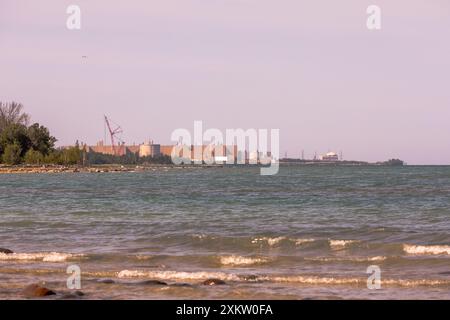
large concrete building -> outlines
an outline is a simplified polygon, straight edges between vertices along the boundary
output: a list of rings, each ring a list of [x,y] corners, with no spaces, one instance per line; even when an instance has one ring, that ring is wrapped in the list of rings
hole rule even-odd
[[[173,152],[187,161],[198,162],[203,161],[209,163],[257,163],[270,160],[271,156],[270,152],[266,154],[259,152],[255,152],[239,151],[237,145],[203,145],[199,146],[191,145],[164,145],[154,144],[152,141],[138,145],[127,145],[123,144],[118,146],[105,145],[101,141],[95,146],[86,146],[86,151],[110,155],[114,155],[123,156],[127,154],[135,154],[141,157],[153,156],[152,157],[163,155],[171,157]]]
[[[158,144],[154,144],[152,140],[151,142],[145,143],[140,145],[139,148],[139,157],[143,157],[152,156],[152,157],[161,155],[161,146]]]
[[[132,145],[133,146],[128,146],[123,144],[116,146],[106,145],[101,141],[99,142],[98,142],[96,146],[86,146],[86,151],[88,152],[92,152],[104,154],[109,155],[115,155],[122,156],[131,153],[139,153],[140,146]]]
[[[86,146],[86,152],[92,152],[109,155],[114,155],[123,156],[127,154],[138,154],[142,157],[147,156],[156,156],[160,154],[159,149],[159,145],[141,144],[143,145],[128,145],[122,144],[114,147],[110,145],[104,145],[102,141],[99,141],[96,146]]]

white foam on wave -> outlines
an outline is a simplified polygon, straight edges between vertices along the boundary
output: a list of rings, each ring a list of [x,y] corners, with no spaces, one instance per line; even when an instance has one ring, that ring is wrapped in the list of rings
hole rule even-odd
[[[410,254],[421,255],[441,255],[445,254],[450,255],[450,246],[446,245],[432,245],[428,246],[424,245],[413,245],[403,244],[403,249],[406,253]]]
[[[301,245],[314,242],[315,240],[316,239],[308,238],[306,239],[293,239],[293,240],[296,246],[297,245]]]
[[[246,257],[233,255],[231,256],[226,256],[220,257],[220,263],[223,265],[227,265],[242,266],[260,264],[266,263],[270,260],[267,258],[258,258]]]
[[[359,284],[365,282],[366,280],[358,278],[341,278],[327,277],[305,276],[265,276],[258,279],[274,282],[298,283],[300,284],[323,285],[336,284],[334,285],[345,284]]]
[[[255,243],[268,242],[266,243],[270,246],[273,246],[278,244],[282,241],[286,239],[286,237],[282,236],[278,237],[274,237],[272,238],[268,237],[254,238],[251,242],[255,244]]]
[[[69,259],[78,257],[82,257],[84,255],[78,254],[65,253],[51,252],[46,253],[42,252],[43,253],[12,253],[10,254],[0,253],[0,260],[5,261],[35,261],[39,260],[45,262],[63,262]]]
[[[385,256],[375,256],[373,257],[325,257],[309,258],[305,258],[305,260],[310,261],[331,262],[343,262],[347,261],[354,262],[371,262],[380,261],[384,261],[388,258]]]
[[[132,270],[123,270],[117,273],[117,278],[148,278],[166,280],[204,280],[212,278],[218,279],[226,281],[237,281],[240,279],[237,275],[220,272],[207,272],[203,271],[195,272],[168,271],[154,271]]]
[[[348,246],[358,242],[357,240],[329,240],[330,247],[334,249],[344,248]]]
[[[279,244],[284,241],[293,243],[298,246],[299,246],[316,241],[315,239],[309,238],[292,238],[285,236],[268,237],[266,236],[259,236],[251,238],[251,244],[266,244],[270,246],[275,246]],[[191,237],[197,240],[215,240],[219,237],[204,234],[192,234]]]
[[[205,234],[194,234],[193,233],[192,238],[202,240],[206,239],[208,236]]]
[[[270,246],[274,246],[279,244],[280,242],[284,241],[288,241],[292,242],[296,245],[302,245],[308,243],[314,242],[316,240],[314,239],[308,238],[302,239],[304,238],[295,239],[297,238],[288,238],[284,236],[280,236],[278,237],[265,237],[253,238],[251,242],[254,244],[259,243],[266,243]]]
[[[450,280],[425,279],[410,280],[404,279],[384,279],[386,280],[382,280],[381,284],[383,285],[394,286],[411,287],[424,286],[446,286],[450,285]]]
[[[314,285],[367,285],[367,278],[341,278],[329,277],[307,276],[264,276],[262,277],[258,277],[259,280],[275,282],[281,282]],[[428,279],[382,279],[381,284],[383,286],[397,286],[406,287],[429,286],[446,286],[450,285],[450,280]]]

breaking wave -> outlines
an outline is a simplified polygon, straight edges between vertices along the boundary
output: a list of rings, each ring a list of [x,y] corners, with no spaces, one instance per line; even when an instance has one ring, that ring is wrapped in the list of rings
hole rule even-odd
[[[385,256],[375,256],[373,257],[325,257],[309,258],[305,258],[305,260],[309,261],[330,262],[344,262],[348,261],[353,262],[371,262],[380,261],[384,261],[388,258]]]
[[[257,258],[238,256],[233,255],[231,256],[226,256],[220,257],[220,263],[223,265],[244,266],[267,263],[270,260],[267,258]]]
[[[286,283],[312,285],[367,285],[367,278],[349,277],[332,277],[293,275],[243,275],[220,272],[210,272],[204,271],[192,272],[170,271],[152,271],[130,270],[123,270],[117,273],[117,278],[147,278],[163,280],[185,281],[194,280],[204,280],[214,278],[225,281],[242,282],[263,282]],[[412,287],[421,286],[450,286],[450,280],[444,279],[382,279],[381,285],[390,286]]]
[[[281,241],[286,240],[286,237],[277,237],[273,238],[267,237],[262,237],[258,238],[255,238],[251,241],[253,244],[265,242],[270,246],[273,246],[279,244]]]
[[[79,254],[64,253],[52,252],[46,253],[12,253],[10,254],[0,253],[0,261],[32,261],[55,262],[63,262],[69,259],[71,259],[84,256],[85,255]]]
[[[289,283],[310,284],[315,285],[336,284],[336,285],[343,284],[359,284],[365,282],[366,280],[358,278],[341,278],[327,277],[305,276],[264,276],[259,278],[261,280],[273,282],[285,282]]]
[[[428,246],[420,245],[413,245],[403,244],[403,249],[406,253],[410,254],[421,255],[440,255],[445,254],[450,255],[450,246],[444,245],[432,245]]]
[[[291,242],[295,244],[296,245],[302,245],[308,243],[314,242],[315,240],[316,239],[307,238],[305,239],[301,238],[297,239],[293,238],[289,238],[282,236],[278,237],[258,237],[251,239],[251,243],[255,244],[260,243],[266,243],[270,246],[274,246],[279,244],[280,242],[285,241]]]
[[[367,278],[342,278],[328,277],[306,276],[270,276],[268,277],[261,277],[260,280],[264,279],[268,281],[277,282],[284,282],[304,284],[317,285],[367,285]],[[450,285],[450,280],[420,279],[415,280],[401,279],[382,279],[381,285],[394,286],[410,287],[423,286],[437,286]]]
[[[204,280],[214,278],[226,281],[239,281],[240,278],[237,275],[220,272],[207,272],[203,271],[195,272],[164,271],[151,271],[129,270],[123,270],[117,273],[117,278],[151,278],[165,280]]]
[[[348,247],[348,246],[358,242],[357,240],[329,240],[330,247],[334,249],[336,249]]]
[[[293,239],[294,243],[297,245],[302,245],[307,243],[311,243],[315,241],[315,239]]]

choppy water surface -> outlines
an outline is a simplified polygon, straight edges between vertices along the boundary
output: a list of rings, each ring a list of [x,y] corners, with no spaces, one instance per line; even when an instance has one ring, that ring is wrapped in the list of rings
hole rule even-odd
[[[130,173],[0,175],[0,246],[14,250],[15,254],[0,254],[0,299],[22,298],[21,289],[29,283],[45,281],[47,286],[60,292],[66,292],[66,267],[75,263],[82,269],[82,290],[89,299],[206,299],[232,298],[237,299],[349,299],[353,298],[382,299],[450,299],[450,167],[315,167],[294,166],[282,168],[277,176],[260,176],[257,168],[234,167],[224,168],[159,169],[154,171]],[[368,290],[366,268],[372,265],[381,267],[382,290]],[[225,280],[226,285],[206,286],[201,283],[210,277]],[[145,280],[159,280],[168,284],[149,282]]]

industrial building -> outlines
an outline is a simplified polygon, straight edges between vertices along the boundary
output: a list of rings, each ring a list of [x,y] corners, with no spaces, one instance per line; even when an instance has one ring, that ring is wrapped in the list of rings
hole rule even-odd
[[[138,157],[154,156],[152,157],[161,155],[161,146],[158,144],[153,144],[153,142],[150,142],[138,145],[127,145],[123,144],[112,146],[114,145],[104,145],[103,141],[99,141],[96,146],[85,146],[87,152],[92,152],[109,155],[123,156],[127,154],[136,154],[140,156]],[[164,148],[165,152],[170,149]],[[170,152],[168,155],[170,156]]]
[[[271,156],[270,151],[266,154],[258,152],[239,151],[236,145],[226,146],[228,145],[203,145],[199,146],[165,145],[156,144],[152,141],[147,142],[139,145],[129,145],[121,144],[113,146],[104,144],[102,140],[94,146],[83,146],[87,152],[92,152],[109,155],[123,156],[129,154],[134,154],[140,157],[156,157],[161,155],[171,157],[173,149],[177,147],[179,157],[187,159],[193,162],[198,162],[203,161],[211,163],[253,163],[257,163],[270,162]]]
[[[152,157],[161,155],[161,146],[158,144],[154,144],[152,140],[151,142],[145,143],[140,145],[139,148],[139,157],[143,157],[152,156]]]
[[[329,152],[326,154],[321,156],[321,160],[324,161],[339,161],[339,155],[338,157],[337,153],[333,152]]]
[[[172,157],[172,152],[175,150],[180,158],[187,159],[187,162],[202,163],[200,162],[213,163],[250,163],[254,164],[259,163],[270,163],[272,158],[270,152],[264,154],[258,151],[254,152],[238,151],[238,146],[234,145],[165,145],[155,144],[152,140],[138,145],[126,145],[120,136],[123,132],[122,128],[105,115],[104,118],[105,140],[99,142],[94,146],[83,145],[82,147],[88,152],[98,153],[107,155],[122,156],[133,154],[142,157],[150,157],[167,156]],[[111,145],[105,145],[107,131],[110,136]]]

